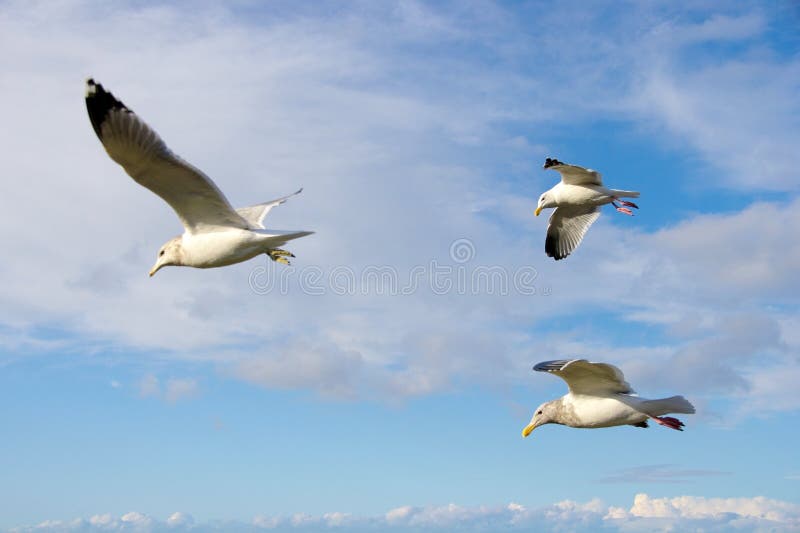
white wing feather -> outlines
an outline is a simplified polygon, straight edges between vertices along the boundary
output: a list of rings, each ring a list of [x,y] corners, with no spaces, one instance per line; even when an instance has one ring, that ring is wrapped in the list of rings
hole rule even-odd
[[[635,392],[625,380],[622,371],[616,366],[605,363],[590,362],[584,359],[560,360],[543,362],[536,365],[533,370],[549,372],[563,379],[567,384],[571,393],[575,394],[598,395],[604,395],[620,393],[629,394]]]
[[[575,185],[595,185],[602,186],[602,175],[597,171],[575,165],[565,164],[561,164],[550,167],[558,171],[561,176],[561,181],[566,184]]]
[[[302,188],[297,191],[289,195],[267,202],[247,207],[237,208],[236,211],[241,217],[247,221],[251,229],[266,229],[263,225],[263,221],[266,216],[273,208],[286,202],[289,198],[302,192]]]
[[[149,189],[167,202],[177,214],[186,230],[191,233],[203,231],[213,231],[213,227],[232,227],[245,229],[249,227],[248,222],[237,213],[214,182],[202,172],[173,153],[153,129],[99,84],[90,79],[87,83],[86,105],[94,129],[110,157],[121,166],[139,184]]]
[[[550,218],[547,230],[545,245],[546,255],[557,260],[565,258],[577,248],[589,228],[600,215],[600,208],[595,206],[566,206],[556,208]]]

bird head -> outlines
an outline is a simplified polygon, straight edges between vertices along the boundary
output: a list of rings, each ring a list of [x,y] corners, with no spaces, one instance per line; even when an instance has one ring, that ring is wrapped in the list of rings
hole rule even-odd
[[[542,425],[551,423],[555,414],[555,407],[552,402],[546,402],[538,407],[531,419],[530,423],[522,430],[522,436],[527,437],[533,430]]]
[[[149,275],[151,277],[164,266],[177,266],[182,264],[183,253],[181,243],[181,237],[175,237],[163,245],[159,251],[156,262],[152,269],[150,270]]]
[[[549,190],[541,195],[538,201],[537,207],[535,210],[535,216],[539,216],[542,210],[542,209],[550,207],[555,207],[555,204],[552,199],[550,195]]]

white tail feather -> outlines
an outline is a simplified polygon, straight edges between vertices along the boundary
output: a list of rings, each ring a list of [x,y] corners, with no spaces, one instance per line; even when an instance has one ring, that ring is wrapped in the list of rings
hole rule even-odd
[[[631,191],[611,189],[612,194],[617,197],[621,197],[638,198],[641,194],[637,191]]]
[[[677,413],[694,414],[695,410],[694,406],[682,396],[674,396],[669,398],[649,400],[642,402],[642,411],[651,416],[659,416],[670,413]]]

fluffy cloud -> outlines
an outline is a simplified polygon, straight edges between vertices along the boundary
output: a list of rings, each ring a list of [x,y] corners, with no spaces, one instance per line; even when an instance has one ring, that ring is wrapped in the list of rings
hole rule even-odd
[[[536,31],[521,31],[529,19],[498,6],[455,3],[442,8],[410,1],[371,6],[355,4],[336,17],[301,15],[278,2],[272,22],[260,26],[238,8],[137,5],[110,10],[77,0],[60,4],[8,2],[0,15],[1,42],[18,53],[1,56],[0,65],[12,80],[0,108],[9,127],[0,132],[8,172],[26,186],[8,189],[0,236],[13,260],[0,264],[2,279],[15,280],[0,287],[0,344],[42,352],[126,347],[162,357],[211,363],[234,376],[272,388],[311,389],[331,397],[409,397],[475,384],[514,384],[538,355],[530,346],[534,337],[553,354],[584,354],[618,361],[641,388],[655,383],[700,392],[716,382],[735,385],[732,394],[769,409],[796,409],[794,402],[771,402],[770,376],[797,373],[797,363],[787,355],[799,344],[788,324],[796,319],[796,308],[771,306],[797,291],[800,253],[792,230],[798,226],[799,201],[755,203],[739,213],[691,216],[651,234],[622,230],[602,219],[565,270],[541,255],[541,226],[532,226],[529,194],[546,185],[538,173],[524,195],[497,182],[498,165],[529,181],[534,159],[544,156],[551,138],[512,131],[524,122],[556,132],[599,117],[629,121],[644,128],[661,123],[721,178],[707,187],[792,190],[797,146],[795,59],[753,53],[770,27],[767,13],[693,13],[689,20],[635,4],[618,19],[606,20],[599,11],[574,20],[574,48],[563,48],[560,22],[571,6],[535,12]],[[259,293],[248,285],[258,261],[214,271],[165,269],[151,280],[146,275],[158,246],[180,227],[162,201],[136,185],[102,152],[81,106],[81,83],[75,72],[94,75],[151,123],[177,152],[208,172],[237,205],[274,198],[305,184],[306,192],[269,215],[271,225],[318,230],[316,235],[293,243],[297,268],[272,271],[300,275],[302,267],[317,267],[325,276],[342,266],[358,273],[389,264],[405,281],[418,266],[425,267],[422,286],[404,295],[303,293],[293,277],[286,292]],[[524,268],[532,268],[535,294],[437,293],[431,287],[432,261],[449,268],[452,283],[482,267],[502,267],[509,281]],[[589,310],[615,321],[664,329],[663,339],[619,350],[603,331],[587,342],[584,322],[551,334],[552,321]],[[745,51],[713,66],[687,60],[694,45],[716,41],[735,42]],[[190,379],[143,383],[140,392],[174,401],[195,394],[198,385]],[[474,246],[474,256],[466,264],[451,256],[451,243],[466,237]],[[445,52],[469,45],[491,52],[469,56]],[[66,333],[57,341],[39,331],[53,324]],[[661,380],[661,365],[670,365],[677,375]],[[767,98],[752,99],[754,78]],[[752,178],[766,166],[767,186]],[[677,376],[687,365],[704,372]]]
[[[671,531],[791,531],[800,526],[800,505],[761,497],[745,498],[708,498],[689,496],[669,498],[653,498],[646,494],[637,494],[631,507],[627,509],[605,505],[599,499],[583,503],[564,501],[543,507],[528,507],[514,502],[501,506],[463,507],[455,504],[425,507],[404,506],[393,509],[381,516],[358,516],[347,513],[333,512],[318,516],[299,514],[288,517],[257,516],[250,522],[216,522],[196,523],[190,515],[175,513],[163,522],[139,513],[128,513],[119,518],[103,515],[69,521],[47,521],[34,526],[13,529],[17,533],[40,531],[197,531],[317,531],[329,529],[355,531],[435,532],[444,531]]]

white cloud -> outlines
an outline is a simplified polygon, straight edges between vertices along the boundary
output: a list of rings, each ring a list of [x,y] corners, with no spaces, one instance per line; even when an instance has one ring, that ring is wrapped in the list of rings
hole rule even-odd
[[[167,402],[174,403],[182,399],[189,398],[196,395],[198,391],[198,384],[196,380],[192,378],[170,378],[166,384],[164,394],[164,396]]]
[[[190,515],[185,513],[179,512],[175,512],[167,518],[166,523],[168,526],[176,528],[184,527],[187,528],[191,527],[194,523],[194,518]]]
[[[151,374],[147,374],[140,380],[139,385],[139,392],[140,396],[145,397],[156,397],[160,395],[160,388],[159,381],[157,377]]]
[[[195,396],[199,391],[197,380],[193,378],[168,378],[162,388],[159,378],[152,374],[146,374],[139,382],[139,392],[140,396],[146,398],[150,397],[162,399],[169,403],[172,403]]]
[[[765,188],[755,181],[757,162],[768,156],[772,188],[793,190],[797,139],[794,60],[751,53],[748,47],[770,30],[769,13],[696,13],[690,20],[636,4],[619,19],[598,21],[599,14],[584,10],[574,18],[573,48],[564,47],[559,22],[570,5],[536,14],[536,31],[520,31],[529,20],[492,4],[437,6],[414,2],[349,7],[330,18],[287,11],[267,24],[257,25],[232,8],[143,6],[103,10],[90,1],[58,4],[8,3],[0,15],[0,36],[13,53],[0,57],[0,66],[11,80],[0,108],[8,127],[0,132],[9,172],[26,185],[6,191],[8,221],[0,226],[0,236],[14,260],[0,264],[0,276],[13,282],[0,286],[0,343],[46,350],[53,346],[36,334],[41,325],[57,324],[69,334],[55,346],[63,351],[74,335],[81,346],[121,346],[171,359],[209,362],[240,378],[272,388],[310,389],[335,398],[417,396],[476,383],[500,387],[523,379],[543,344],[553,353],[594,355],[617,362],[644,386],[656,383],[699,391],[706,375],[737,385],[733,395],[759,395],[766,410],[795,409],[794,404],[769,401],[771,374],[798,368],[789,356],[797,310],[774,311],[774,302],[797,292],[800,252],[793,237],[800,202],[757,203],[739,213],[687,217],[655,234],[620,230],[611,219],[601,220],[567,266],[546,260],[541,252],[541,224],[534,225],[527,195],[550,179],[534,173],[530,191],[510,191],[487,160],[504,160],[515,176],[526,176],[553,141],[549,133],[518,135],[504,125],[539,124],[546,133],[599,118],[630,120],[640,127],[664,124],[722,176],[716,186]],[[316,229],[319,233],[294,244],[297,268],[315,265],[327,273],[341,265],[360,273],[369,265],[390,265],[405,276],[417,265],[454,264],[448,253],[452,241],[468,236],[478,253],[468,266],[536,267],[536,295],[436,295],[426,286],[407,296],[301,294],[293,284],[290,293],[255,294],[246,283],[258,261],[219,270],[165,269],[151,280],[146,275],[158,246],[180,228],[163,202],[135,184],[102,152],[81,106],[82,83],[75,72],[93,75],[150,122],[177,152],[208,172],[237,205],[277,197],[305,184],[305,192],[269,216],[275,226]],[[667,330],[666,340],[619,349],[602,331],[590,341],[578,331],[538,332],[540,322],[587,311]],[[748,51],[722,64],[686,63],[686,48],[719,39],[738,42]],[[139,385],[141,394],[175,401],[197,393],[192,377],[163,381],[150,374]],[[686,381],[658,375],[670,363],[690,362],[704,370]],[[490,56],[425,52],[444,43],[485,48]],[[769,361],[763,367],[753,364],[761,354]]]
[[[672,498],[652,498],[646,494],[637,494],[629,513],[634,516],[646,518],[702,518],[717,517],[728,514],[746,518],[757,518],[784,524],[797,524],[800,519],[800,507],[796,504],[762,497],[746,498],[711,498],[688,496],[683,496]]]
[[[130,512],[117,519],[110,515],[95,516],[88,520],[77,519],[70,522],[50,520],[31,527],[16,528],[14,532],[49,531],[118,531],[134,529],[153,531],[319,531],[329,529],[355,531],[435,532],[444,531],[612,531],[700,531],[790,531],[800,527],[800,504],[760,497],[724,498],[709,498],[693,496],[681,496],[670,498],[657,498],[638,493],[629,509],[607,505],[597,499],[582,503],[566,500],[542,507],[526,506],[516,503],[494,506],[465,507],[454,504],[425,507],[401,506],[379,516],[362,516],[339,512],[333,512],[318,516],[300,513],[289,517],[258,516],[251,522],[216,522],[198,523],[185,513],[175,513],[163,522],[143,514]]]
[[[598,481],[608,483],[686,483],[698,478],[714,477],[728,475],[731,473],[716,470],[700,469],[693,469],[678,467],[674,465],[648,465],[618,470]]]

